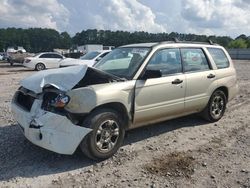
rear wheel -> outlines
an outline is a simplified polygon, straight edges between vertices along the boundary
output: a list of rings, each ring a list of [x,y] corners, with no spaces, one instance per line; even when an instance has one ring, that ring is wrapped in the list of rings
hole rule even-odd
[[[125,131],[124,127],[124,123],[121,118],[119,113],[111,109],[98,109],[88,116],[83,123],[85,126],[89,124],[89,128],[93,129],[83,140],[80,145],[80,147],[83,153],[90,158],[95,160],[98,159],[105,159],[110,157],[115,154],[123,142]]]
[[[46,68],[44,64],[42,63],[38,63],[37,65],[36,63],[35,70],[40,71],[45,69]]]
[[[226,107],[227,100],[225,95],[223,91],[219,90],[216,90],[212,95],[205,109],[203,110],[202,115],[205,119],[211,122],[215,122],[222,118],[222,117],[224,114]]]

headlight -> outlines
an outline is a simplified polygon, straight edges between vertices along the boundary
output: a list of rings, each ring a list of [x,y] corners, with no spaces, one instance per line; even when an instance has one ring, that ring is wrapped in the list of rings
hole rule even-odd
[[[51,100],[50,105],[51,106],[52,106],[56,108],[62,108],[66,106],[69,102],[70,101],[70,97],[64,94],[59,94],[56,98]]]

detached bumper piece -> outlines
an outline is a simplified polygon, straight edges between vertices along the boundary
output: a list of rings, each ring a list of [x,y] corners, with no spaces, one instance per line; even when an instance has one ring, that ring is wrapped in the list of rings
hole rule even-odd
[[[64,116],[45,111],[41,109],[42,100],[34,99],[32,106],[29,110],[19,103],[15,103],[16,100],[13,100],[12,105],[12,111],[16,120],[20,125],[23,131],[26,138],[34,144],[54,152],[62,154],[73,154],[76,149],[82,140],[91,130],[87,128],[81,127],[74,124]]]

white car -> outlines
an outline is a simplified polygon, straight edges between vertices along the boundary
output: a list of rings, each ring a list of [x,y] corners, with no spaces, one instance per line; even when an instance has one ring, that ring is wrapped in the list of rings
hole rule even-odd
[[[0,61],[3,60],[3,55],[0,54]]]
[[[60,54],[52,52],[43,52],[45,53],[40,53],[36,55],[33,57],[29,57],[25,58],[23,64],[24,66],[38,71],[43,70],[49,68],[59,68],[61,60],[65,58],[65,57]]]
[[[65,58],[65,59],[61,61],[60,67],[66,67],[76,65],[80,65],[85,64],[91,67],[97,62],[100,60],[112,50],[102,50],[100,51],[93,51],[86,54],[82,56],[78,59],[69,58]]]

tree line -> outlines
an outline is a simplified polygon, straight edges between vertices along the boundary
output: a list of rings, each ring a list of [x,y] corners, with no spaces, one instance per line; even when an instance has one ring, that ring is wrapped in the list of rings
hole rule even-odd
[[[53,29],[31,28],[27,29],[15,28],[9,28],[5,29],[0,29],[0,51],[6,50],[8,47],[23,46],[27,51],[35,53],[45,51],[51,51],[55,48],[72,49],[76,48],[76,46],[87,44],[102,44],[106,46],[113,46],[117,47],[122,45],[134,43],[167,41],[172,40],[176,38],[181,41],[196,41],[205,42],[210,40],[223,46],[227,48],[250,48],[250,37],[242,34],[234,39],[228,36],[211,36],[191,34],[184,34],[175,32],[167,33],[150,33],[142,31],[131,32],[125,31],[118,31],[102,30],[92,29],[84,30],[75,34],[72,38],[67,32],[59,32]]]

